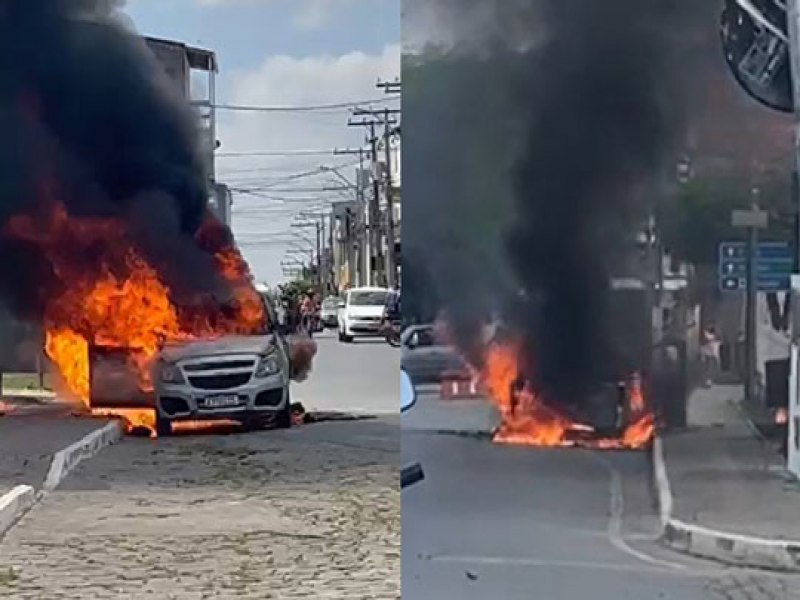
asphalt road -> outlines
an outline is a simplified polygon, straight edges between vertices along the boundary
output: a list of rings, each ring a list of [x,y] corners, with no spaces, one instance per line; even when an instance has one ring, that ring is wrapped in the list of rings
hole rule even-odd
[[[584,599],[631,600],[780,600],[800,598],[800,579],[728,568],[679,556],[660,547],[656,542],[657,524],[649,484],[648,460],[644,453],[608,453],[569,449],[548,450],[493,445],[489,440],[406,428],[404,423],[402,446],[403,464],[421,461],[427,478],[402,492],[402,575],[404,600],[484,600],[488,598],[566,600]]]
[[[292,400],[301,402],[308,410],[344,410],[380,414],[397,414],[399,410],[399,377],[400,349],[390,347],[383,339],[365,338],[356,338],[352,344],[340,343],[334,330],[314,335],[318,345],[318,353],[314,361],[311,373],[305,382],[292,384]]]
[[[368,420],[317,423],[272,432],[180,435],[156,440],[128,437],[85,462],[17,524],[0,543],[0,597],[23,600],[120,599],[198,600],[207,598],[360,600],[366,598],[393,599],[400,597],[400,494],[398,489],[400,425],[397,409],[397,367],[391,364],[392,353],[367,343],[340,348],[337,341],[323,338],[314,371],[302,388],[307,406],[346,410],[387,406],[391,397],[395,414]],[[348,390],[346,376],[359,378]],[[48,437],[46,427],[37,434]]]

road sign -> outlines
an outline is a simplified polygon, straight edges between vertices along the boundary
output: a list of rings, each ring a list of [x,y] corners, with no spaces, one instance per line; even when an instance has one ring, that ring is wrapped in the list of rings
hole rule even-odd
[[[731,216],[732,226],[739,228],[748,228],[765,229],[768,225],[768,212],[753,209],[751,210],[733,210]]]
[[[794,259],[791,246],[786,242],[760,242],[757,249],[756,276],[758,290],[764,292],[788,291],[790,287],[790,277],[793,271]],[[719,247],[719,253],[718,272],[720,289],[724,291],[742,291],[746,289],[747,271],[747,245],[743,242],[722,242]]]

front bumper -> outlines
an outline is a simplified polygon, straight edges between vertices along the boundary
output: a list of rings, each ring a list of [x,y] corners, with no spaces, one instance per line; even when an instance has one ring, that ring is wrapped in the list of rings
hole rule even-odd
[[[383,320],[354,319],[346,321],[346,328],[349,333],[352,333],[366,335],[379,335],[383,327]]]
[[[161,384],[156,391],[156,409],[161,418],[175,421],[182,420],[202,420],[239,419],[248,413],[277,413],[286,409],[289,401],[289,385],[281,374],[259,379],[254,377],[247,384],[230,389],[213,391],[196,389],[187,384],[175,385]],[[228,406],[205,406],[208,399],[234,396],[238,400],[236,405]]]

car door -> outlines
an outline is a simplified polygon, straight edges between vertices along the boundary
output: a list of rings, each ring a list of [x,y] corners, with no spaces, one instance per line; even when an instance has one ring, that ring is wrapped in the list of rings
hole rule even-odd
[[[267,317],[268,325],[268,331],[275,336],[279,350],[282,354],[283,362],[286,366],[287,370],[287,376],[290,371],[290,359],[291,355],[288,342],[278,326],[277,311],[271,299],[265,294],[261,294],[262,300]]]

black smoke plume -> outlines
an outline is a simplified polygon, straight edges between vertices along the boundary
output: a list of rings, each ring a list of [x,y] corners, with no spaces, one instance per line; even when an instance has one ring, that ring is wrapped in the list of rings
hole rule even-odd
[[[0,3],[0,53],[4,58],[0,74],[0,128],[5,136],[0,149],[0,228],[12,215],[29,214],[45,219],[40,210],[46,201],[57,200],[72,217],[112,217],[121,221],[136,247],[159,272],[176,295],[226,294],[225,286],[215,277],[211,255],[197,247],[193,237],[205,216],[208,198],[206,170],[201,156],[198,129],[191,107],[177,92],[142,39],[124,24],[119,2],[108,0],[5,0]],[[44,256],[31,244],[0,235],[0,299],[21,316],[35,319],[50,285],[58,284]],[[90,251],[75,256],[89,272],[97,267],[97,255]]]
[[[674,44],[684,15],[670,0],[610,0],[599,2],[568,0],[531,0],[507,3],[437,0],[438,15],[455,42],[447,51],[429,52],[430,64],[446,60],[452,74],[465,59],[484,79],[453,77],[450,101],[454,114],[471,114],[473,121],[429,117],[430,133],[418,129],[411,98],[404,100],[407,138],[404,246],[409,235],[428,256],[433,281],[445,273],[468,272],[442,304],[461,308],[462,338],[475,336],[475,325],[486,313],[466,306],[470,298],[485,294],[486,266],[469,260],[481,254],[480,243],[501,245],[513,275],[513,285],[496,287],[496,301],[512,331],[523,336],[525,373],[550,402],[573,402],[601,380],[620,375],[616,370],[626,350],[615,345],[615,327],[641,327],[612,319],[611,276],[642,276],[628,268],[628,259],[636,254],[635,235],[642,231],[650,202],[647,194],[680,127],[680,79],[674,65]],[[452,231],[464,212],[458,209],[461,197],[414,196],[416,149],[435,145],[435,136],[447,137],[448,158],[417,165],[420,175],[425,168],[434,170],[429,187],[443,187],[442,179],[457,178],[459,190],[474,189],[489,178],[509,181],[512,200],[500,209],[504,193],[483,189],[482,205],[505,211],[505,234],[481,230],[479,220],[461,229],[462,238],[474,241],[470,246],[430,245],[416,235],[412,219],[446,221]],[[481,143],[469,132],[488,123],[507,133],[484,140],[485,161],[470,161],[469,153]],[[503,112],[487,111],[486,96],[502,97]],[[513,152],[512,164],[492,162],[493,153]],[[454,207],[439,220],[432,203]],[[464,47],[473,49],[470,59],[456,58]],[[445,159],[454,166],[445,171],[438,168]],[[425,105],[419,104],[420,119],[425,119]],[[414,132],[426,141],[413,142]],[[447,260],[453,261],[449,266],[435,266]]]
[[[667,81],[669,47],[661,29],[669,23],[669,4],[659,0],[616,0],[600,3],[553,0],[539,3],[547,38],[536,52],[535,79],[526,145],[517,170],[517,218],[507,247],[525,294],[513,320],[525,334],[530,375],[548,400],[580,398],[593,385],[614,375],[625,349],[614,347],[615,328],[627,325],[611,319],[612,304],[617,300],[609,285],[612,277],[625,275],[625,255],[634,251],[635,234],[643,229],[645,210],[636,189],[657,171],[675,127],[670,115]]]

